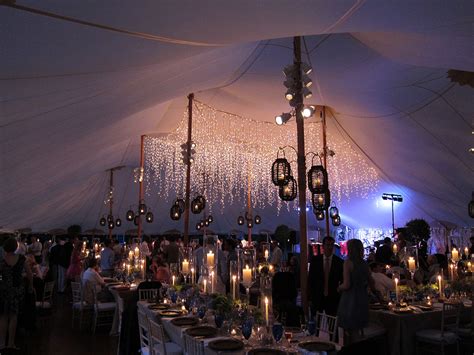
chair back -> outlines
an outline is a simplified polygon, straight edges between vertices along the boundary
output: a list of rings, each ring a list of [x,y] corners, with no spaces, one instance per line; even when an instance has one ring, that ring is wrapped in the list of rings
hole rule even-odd
[[[322,313],[316,312],[316,330],[319,335],[317,336],[322,339],[331,341],[335,341],[335,338],[337,330],[337,316],[332,316]]]
[[[52,304],[52,299],[54,287],[54,281],[50,281],[52,282],[46,282],[44,286],[43,298],[42,300],[43,304],[46,302],[50,302],[48,303]]]
[[[184,331],[183,333],[184,353],[188,355],[204,355],[204,342],[200,339],[191,336],[187,334],[187,331]]]
[[[149,321],[150,329],[151,346],[153,350],[154,354],[167,355],[167,353],[165,343],[166,342],[163,328],[161,325],[150,319]]]
[[[71,282],[72,296],[73,303],[77,303],[81,302],[81,283],[79,282]]]
[[[459,327],[460,314],[462,303],[452,303],[445,302],[443,305],[441,324],[441,332],[443,337],[445,331],[448,327],[450,331],[457,332]]]
[[[147,300],[156,299],[158,291],[158,289],[139,289],[139,301]]]
[[[148,353],[151,354],[151,350],[150,329],[149,320],[144,312],[138,310],[138,319],[139,331],[140,345],[141,349],[148,348]]]

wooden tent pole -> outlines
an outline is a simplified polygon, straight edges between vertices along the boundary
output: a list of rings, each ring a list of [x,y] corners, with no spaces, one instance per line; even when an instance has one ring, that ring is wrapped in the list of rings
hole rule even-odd
[[[251,197],[251,183],[250,170],[248,173],[248,184],[247,203],[247,212],[249,216],[252,216]],[[248,227],[248,240],[249,246],[252,242],[252,227]],[[247,224],[248,222],[246,218]],[[253,226],[253,222],[252,220],[252,224]]]
[[[141,135],[140,154],[140,177],[142,176],[141,175],[144,170],[144,140],[146,136],[147,135]],[[143,184],[143,178],[139,178],[139,204],[141,203],[144,197]],[[139,240],[141,240],[142,230],[142,221],[141,214],[138,214],[138,229],[137,236]]]
[[[323,149],[323,165],[327,172],[328,169],[327,164],[327,155],[328,151],[327,144],[327,138],[326,131],[327,127],[326,122],[326,117],[325,106],[322,106],[321,113],[322,123],[322,127]],[[325,209],[325,216],[326,232],[326,236],[330,236],[330,230],[328,209]]]
[[[113,176],[114,168],[110,169],[110,173],[109,188],[109,193],[110,195],[110,191],[113,187]],[[113,196],[108,196],[110,197],[109,204],[109,215],[113,216]],[[108,235],[109,239],[112,239],[112,230],[109,226],[109,233]]]
[[[302,86],[301,63],[301,38],[298,36],[294,38],[294,63],[296,75],[295,79],[297,83],[296,87],[295,100],[297,104],[295,108],[296,114],[297,136],[297,144],[298,148],[297,153],[298,182],[299,214],[300,240],[300,249],[301,265],[300,274],[301,296],[304,313],[308,308],[307,280],[308,278],[308,254],[306,208],[306,166],[305,151],[304,128],[304,119],[302,115],[302,111],[304,107],[303,102]]]
[[[192,116],[193,112],[192,108],[194,96],[194,94],[192,93],[188,95],[188,126],[187,149],[187,163],[186,176],[185,199],[184,224],[184,244],[188,246],[189,240],[189,232],[190,210],[190,190],[191,168],[190,158],[191,156],[192,134]]]

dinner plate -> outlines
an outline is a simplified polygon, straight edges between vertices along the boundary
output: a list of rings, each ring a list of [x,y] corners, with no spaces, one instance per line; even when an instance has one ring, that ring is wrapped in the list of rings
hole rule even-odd
[[[235,351],[240,350],[244,348],[244,344],[242,341],[232,338],[223,338],[215,340],[209,342],[208,347],[213,350],[216,351]]]
[[[299,344],[298,343],[298,347],[307,351],[312,352],[321,352],[325,351],[326,352],[335,350],[335,348],[334,344],[318,341],[306,341],[308,342],[303,342]]]
[[[118,285],[117,286],[113,286],[112,288],[118,291],[121,291],[130,290],[130,286],[126,286],[122,285],[123,286]]]
[[[278,355],[286,355],[287,353],[281,350],[272,348],[254,348],[250,350],[249,350],[247,354],[250,355],[269,355],[273,354]]]
[[[207,338],[216,336],[219,330],[215,327],[209,326],[204,326],[206,325],[202,326],[198,326],[189,328],[185,331],[189,336],[196,337]]]
[[[404,314],[413,313],[413,310],[410,308],[396,308],[393,310],[395,313]]]
[[[423,311],[429,311],[433,310],[433,306],[431,305],[417,305],[416,307],[422,310]]]
[[[148,306],[149,309],[154,310],[166,310],[170,308],[170,305],[168,304],[152,304]]]
[[[172,320],[171,321],[172,324],[176,326],[182,327],[183,326],[193,326],[197,324],[199,322],[197,318],[189,317],[180,317]]]
[[[159,312],[160,316],[165,317],[177,317],[182,315],[182,312],[178,310],[164,310]]]

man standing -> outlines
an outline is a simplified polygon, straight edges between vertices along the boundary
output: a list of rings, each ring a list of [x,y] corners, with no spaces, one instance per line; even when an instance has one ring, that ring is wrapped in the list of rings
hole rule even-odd
[[[102,276],[107,277],[112,277],[114,272],[115,256],[114,252],[111,248],[111,241],[110,239],[106,239],[104,243],[104,249],[100,254],[100,264],[101,272]]]
[[[339,301],[339,294],[336,289],[343,280],[343,260],[333,254],[335,241],[332,237],[326,236],[323,240],[323,255],[312,256],[308,278],[309,288],[309,299],[313,305],[311,311],[313,315],[316,311],[320,312],[324,312],[329,315],[336,315]]]
[[[282,250],[279,248],[278,243],[276,240],[272,240],[271,247],[271,255],[270,264],[274,265],[274,267],[278,270],[281,266],[283,254]]]

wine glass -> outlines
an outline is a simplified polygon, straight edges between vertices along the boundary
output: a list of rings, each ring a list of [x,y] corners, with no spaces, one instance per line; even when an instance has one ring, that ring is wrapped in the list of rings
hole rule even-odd
[[[205,316],[207,311],[207,307],[203,305],[201,305],[198,309],[198,317],[199,317],[201,321],[202,323],[202,321]]]
[[[313,319],[309,319],[307,324],[307,328],[309,335],[314,335],[316,332],[316,324],[314,320]]]
[[[281,339],[283,335],[283,325],[280,323],[274,323],[272,327],[272,333],[275,340],[278,343]]]
[[[302,332],[306,335],[307,327],[307,326],[304,314],[300,314],[300,328]]]
[[[241,328],[242,334],[244,337],[246,341],[246,347],[248,344],[248,340],[250,337],[252,333],[253,322],[250,319],[246,319],[242,324]]]

